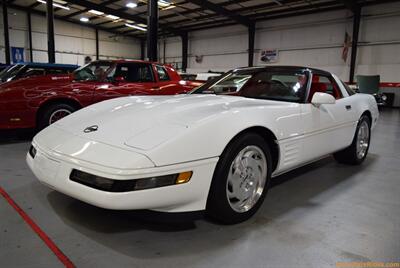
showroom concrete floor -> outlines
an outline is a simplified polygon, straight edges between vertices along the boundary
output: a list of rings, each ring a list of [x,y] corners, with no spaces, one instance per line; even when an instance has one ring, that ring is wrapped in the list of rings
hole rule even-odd
[[[250,221],[234,226],[223,226],[204,220],[172,223],[138,212],[116,212],[100,209],[83,203],[51,190],[38,183],[25,163],[25,155],[30,142],[3,140],[0,144],[0,185],[54,242],[77,267],[202,267],[335,267],[335,263],[341,261],[400,261],[400,115],[399,110],[387,110],[382,113],[378,126],[373,133],[371,152],[364,164],[356,167],[341,165],[328,158],[275,179],[273,185],[261,209]],[[7,202],[0,196],[0,267],[63,267],[57,258]]]

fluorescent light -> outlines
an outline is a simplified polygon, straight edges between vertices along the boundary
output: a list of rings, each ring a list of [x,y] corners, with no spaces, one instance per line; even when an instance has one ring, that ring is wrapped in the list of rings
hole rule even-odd
[[[87,22],[90,20],[86,17],[81,17],[80,20],[82,22]]]
[[[170,5],[164,8],[162,8],[162,10],[166,10],[171,9],[177,7],[174,5]]]
[[[138,23],[140,24],[136,24],[141,27],[146,28],[148,26],[146,24]]]
[[[104,12],[99,11],[95,10],[91,9],[93,10],[89,10],[88,12],[96,15],[100,15],[99,16],[104,14]]]
[[[134,8],[137,7],[137,3],[132,2],[128,2],[126,5],[126,7],[130,8]]]
[[[116,20],[120,19],[120,17],[113,15],[108,15],[105,17],[112,19],[112,20]]]
[[[144,28],[137,25],[130,24],[126,23],[125,26],[136,29],[142,31],[146,31],[148,30]]]
[[[66,10],[70,10],[71,9],[67,6],[61,5],[62,4],[53,3],[53,7],[56,7],[61,8]],[[46,4],[46,1],[42,0],[37,0],[37,2],[39,2],[43,4]]]
[[[171,5],[171,3],[165,0],[159,0],[158,3],[158,5],[164,8],[167,7]]]

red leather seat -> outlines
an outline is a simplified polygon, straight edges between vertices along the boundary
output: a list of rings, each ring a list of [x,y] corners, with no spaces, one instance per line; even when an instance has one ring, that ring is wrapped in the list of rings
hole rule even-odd
[[[327,85],[324,83],[316,82],[312,82],[312,84],[310,90],[309,97],[308,101],[311,102],[312,98],[314,94],[314,93],[319,92],[326,93],[327,91]]]

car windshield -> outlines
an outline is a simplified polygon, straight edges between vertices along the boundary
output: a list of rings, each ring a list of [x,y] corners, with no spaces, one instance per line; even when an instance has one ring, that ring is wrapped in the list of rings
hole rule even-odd
[[[307,73],[301,70],[283,70],[271,71],[267,69],[243,70],[229,72],[216,79],[209,81],[205,84],[194,90],[191,94],[201,94],[234,95],[258,99],[265,99],[295,102],[303,102],[306,90],[308,79]]]
[[[77,81],[100,81],[104,79],[105,78],[105,74],[109,73],[110,71],[114,66],[113,62],[109,61],[95,61],[97,62],[93,62],[81,67],[74,71],[74,79]]]
[[[15,64],[17,65],[10,66],[5,69],[4,70],[0,72],[0,78],[1,82],[6,82],[11,80],[17,75],[20,70],[24,68],[24,65],[20,64]]]

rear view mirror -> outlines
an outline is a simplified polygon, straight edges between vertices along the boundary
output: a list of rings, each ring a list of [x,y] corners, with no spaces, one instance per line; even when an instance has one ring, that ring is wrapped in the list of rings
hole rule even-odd
[[[319,92],[315,92],[313,96],[311,102],[313,105],[318,106],[322,105],[323,104],[333,104],[337,101],[336,100],[332,95],[325,93]]]

